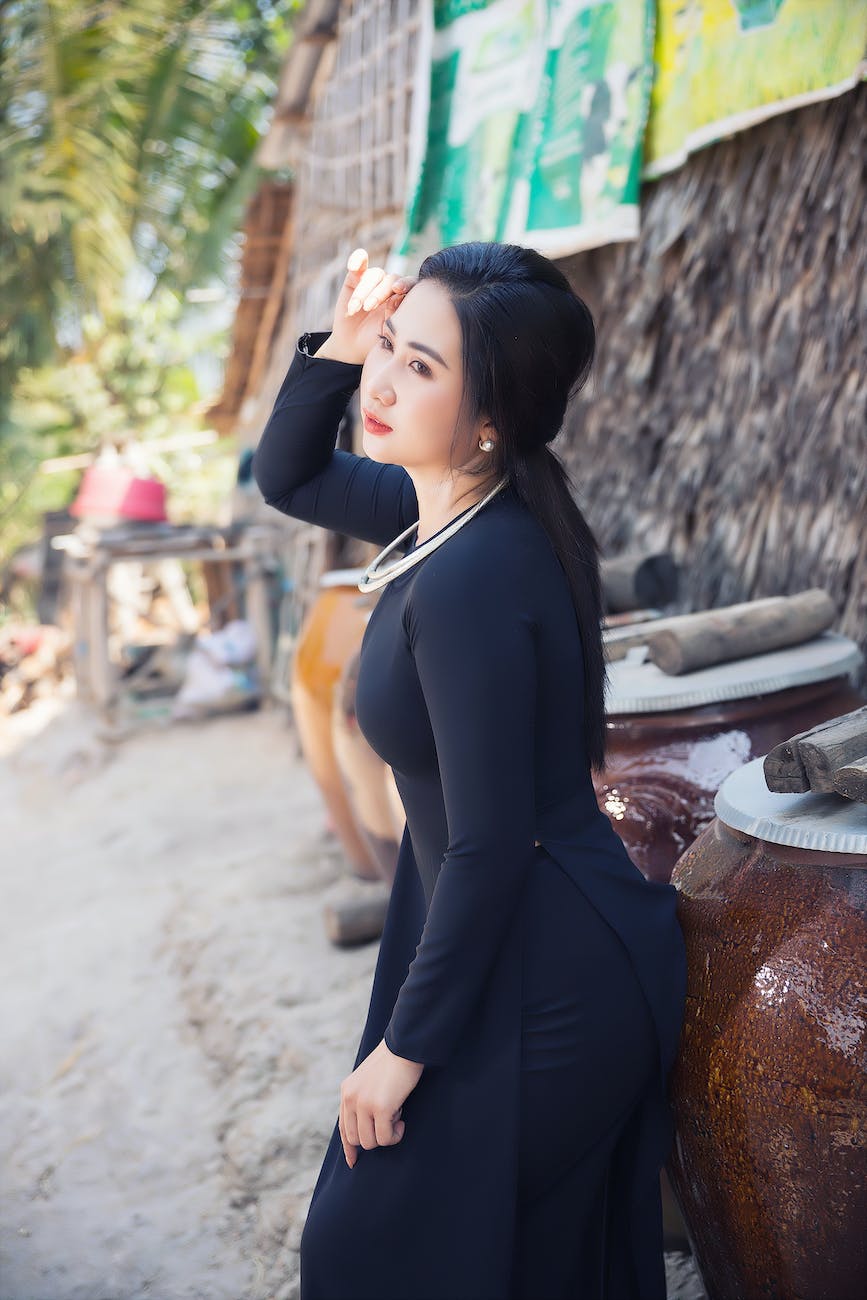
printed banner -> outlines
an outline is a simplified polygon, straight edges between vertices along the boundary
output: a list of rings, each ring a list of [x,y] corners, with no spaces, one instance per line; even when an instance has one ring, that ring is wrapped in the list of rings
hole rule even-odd
[[[535,247],[555,257],[639,236],[639,184],[679,167],[693,151],[779,113],[844,93],[867,75],[867,3],[863,0],[437,0],[423,4],[419,68],[410,136],[408,200],[403,224],[389,260],[389,270],[408,271],[433,249],[468,239],[505,240]]]
[[[867,4],[862,0],[657,0],[655,67],[642,179],[657,177],[681,165],[690,152],[779,113],[844,93],[867,75],[863,61],[867,48]]]
[[[563,256],[583,248],[636,237],[642,149],[653,73],[654,0],[434,0],[432,23],[422,29],[422,67],[430,70],[416,97],[410,152],[410,196],[403,229],[395,245],[390,268],[402,269],[436,248],[469,239],[502,240],[533,246],[553,256]]]

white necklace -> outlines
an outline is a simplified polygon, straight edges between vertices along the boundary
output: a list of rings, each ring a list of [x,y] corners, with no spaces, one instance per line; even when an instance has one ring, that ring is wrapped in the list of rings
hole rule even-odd
[[[464,514],[445,527],[443,531],[430,538],[415,549],[400,557],[387,568],[381,567],[386,558],[401,544],[418,525],[419,520],[412,524],[390,543],[371,561],[357,585],[359,590],[366,593],[380,588],[416,564],[462,527],[510,481],[507,474],[479,501]]]

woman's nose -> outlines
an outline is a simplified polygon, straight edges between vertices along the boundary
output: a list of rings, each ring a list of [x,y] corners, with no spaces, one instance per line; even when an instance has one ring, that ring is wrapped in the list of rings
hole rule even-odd
[[[385,373],[381,373],[374,377],[371,383],[369,391],[372,398],[379,404],[383,406],[389,406],[395,402],[395,393],[393,387]]]

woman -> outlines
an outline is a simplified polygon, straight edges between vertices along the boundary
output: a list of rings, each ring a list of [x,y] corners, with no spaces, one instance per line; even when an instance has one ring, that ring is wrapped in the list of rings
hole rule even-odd
[[[645,881],[595,799],[590,771],[604,767],[604,664],[597,547],[549,444],[560,429],[569,397],[587,381],[596,342],[591,314],[555,265],[532,249],[470,242],[428,256],[414,281],[368,266],[364,249],[352,253],[330,333],[303,334],[254,458],[254,476],[266,500],[281,512],[384,546],[362,584],[383,589],[364,631],[355,705],[362,734],[393,770],[407,818],[379,951],[369,1011],[353,1071],[342,1081],[338,1116],[312,1198],[301,1243],[301,1300],[665,1300],[659,1173],[673,1137],[666,1081],[676,1052],[685,996],[685,957],[672,886]],[[359,386],[365,456],[334,449],[339,421]]]

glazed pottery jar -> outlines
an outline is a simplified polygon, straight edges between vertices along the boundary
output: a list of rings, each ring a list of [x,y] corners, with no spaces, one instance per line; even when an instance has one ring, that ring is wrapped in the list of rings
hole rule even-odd
[[[363,568],[329,570],[321,575],[318,592],[300,628],[292,662],[291,685],[291,703],[303,755],[324,799],[351,872],[363,879],[380,879],[380,870],[357,823],[334,749],[332,725],[333,698],[346,662],[360,648],[371,600],[359,593],[357,584],[364,572]]]
[[[715,798],[715,818],[676,864],[671,878],[679,893],[678,909],[688,953],[687,1001],[681,1049],[670,1080],[677,1133],[667,1168],[709,1296],[721,1300],[860,1300],[867,1292],[867,807],[834,794],[778,794],[767,791],[760,756],[729,776]]]
[[[608,760],[605,772],[594,780],[597,797],[640,870],[650,879],[666,882],[677,859],[713,817],[713,798],[727,775],[792,735],[860,706],[865,698],[850,686],[849,675],[864,658],[855,642],[840,634],[827,632],[800,645],[675,676],[665,674],[652,663],[626,659],[609,663],[608,724]]]

